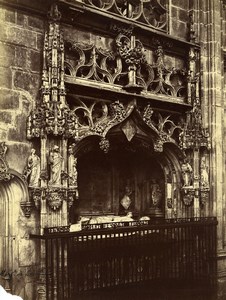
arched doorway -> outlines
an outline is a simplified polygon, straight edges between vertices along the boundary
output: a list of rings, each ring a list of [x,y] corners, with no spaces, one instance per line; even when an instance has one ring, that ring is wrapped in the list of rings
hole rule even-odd
[[[25,281],[24,277],[28,269],[28,265],[31,268],[36,265],[37,254],[34,241],[28,239],[31,232],[36,230],[34,225],[38,224],[38,219],[36,214],[27,219],[23,214],[21,210],[21,203],[29,201],[29,198],[27,186],[20,174],[12,169],[7,169],[8,175],[9,175],[8,180],[0,181],[0,262],[0,267],[2,272],[2,276],[0,276],[0,284],[7,290],[24,298],[28,295],[33,295],[34,289]],[[32,278],[31,281],[35,279]]]
[[[170,183],[171,187],[171,194],[173,191],[173,181],[177,181],[178,177],[172,175],[173,171],[176,172],[170,156],[166,152],[160,153],[155,152],[151,143],[146,141],[144,138],[138,135],[130,142],[121,134],[117,135],[109,135],[110,144],[111,146],[109,152],[105,153],[99,148],[98,141],[94,139],[87,139],[82,147],[81,145],[77,154],[78,158],[78,182],[79,200],[72,209],[76,210],[76,214],[90,216],[96,215],[100,216],[107,215],[125,215],[129,212],[132,212],[133,217],[137,219],[143,216],[156,217],[165,217],[165,212],[169,195],[167,195],[167,188]]]

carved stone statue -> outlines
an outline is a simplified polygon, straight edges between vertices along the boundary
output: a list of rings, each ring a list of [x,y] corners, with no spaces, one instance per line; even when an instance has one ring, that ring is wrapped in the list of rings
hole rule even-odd
[[[193,171],[192,167],[186,158],[185,160],[181,167],[182,173],[183,183],[183,187],[185,187],[192,186],[193,180]]]
[[[29,186],[32,187],[37,187],[39,186],[40,172],[40,159],[36,153],[36,151],[35,149],[31,149],[31,152],[29,157],[28,158],[28,163],[27,167],[29,174]]]
[[[53,148],[50,152],[49,158],[50,168],[50,178],[49,185],[59,186],[61,183],[61,174],[63,162],[63,157],[61,156],[59,147],[56,145],[55,144]]]
[[[132,201],[131,197],[132,193],[132,190],[130,186],[125,186],[125,191],[123,196],[121,200],[120,201],[119,214],[122,215],[126,215],[130,210],[131,212],[132,206]]]
[[[73,145],[71,145],[68,150],[69,154],[68,161],[68,168],[69,182],[69,186],[73,187],[77,187],[77,158],[74,156],[73,151]]]
[[[125,189],[125,193],[123,197],[120,202],[124,209],[127,210],[128,210],[129,206],[130,208],[131,202],[130,196],[132,192],[130,188],[131,187],[126,187]]]
[[[200,179],[201,187],[209,188],[209,181],[208,168],[206,164],[206,158],[204,157],[202,157],[200,165]]]
[[[159,207],[161,203],[162,196],[162,192],[160,186],[156,181],[156,180],[153,179],[152,181],[151,188],[151,194],[152,202],[154,207]]]

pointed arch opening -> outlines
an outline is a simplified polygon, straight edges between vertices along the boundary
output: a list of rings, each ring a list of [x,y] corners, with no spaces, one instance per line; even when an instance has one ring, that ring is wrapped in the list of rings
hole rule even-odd
[[[100,149],[99,145],[100,139],[93,136],[83,139],[78,146],[75,154],[78,158],[78,185],[79,199],[72,208],[73,212],[73,218],[81,216],[109,216],[116,215],[123,216],[132,213],[133,218],[138,219],[145,216],[152,218],[170,218],[174,216],[178,200],[180,193],[178,189],[178,184],[180,181],[180,171],[179,156],[182,155],[175,146],[166,145],[163,152],[154,151],[153,138],[138,128],[130,140],[131,135],[126,132],[126,127],[124,122],[110,131],[107,135],[110,145],[109,151],[105,153]]]

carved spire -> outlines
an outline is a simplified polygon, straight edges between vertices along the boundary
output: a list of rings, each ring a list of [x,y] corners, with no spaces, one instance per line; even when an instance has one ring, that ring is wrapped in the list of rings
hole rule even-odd
[[[210,143],[210,138],[208,130],[209,129],[203,128],[202,123],[201,107],[200,102],[196,100],[194,103],[193,108],[190,112],[187,113],[187,120],[183,131],[181,132],[180,137],[180,145],[181,149],[185,150],[190,149],[199,149],[203,147],[209,150],[211,148]]]
[[[53,4],[49,13],[49,19],[48,30],[45,34],[44,40],[43,61],[42,83],[41,92],[41,98],[40,102],[28,118],[27,134],[28,138],[36,137],[40,137],[44,135],[53,134],[56,136],[64,134],[64,126],[67,113],[66,114],[67,107],[65,99],[66,91],[65,93],[64,74],[64,44],[62,32],[61,32],[59,23],[61,15],[56,4]]]

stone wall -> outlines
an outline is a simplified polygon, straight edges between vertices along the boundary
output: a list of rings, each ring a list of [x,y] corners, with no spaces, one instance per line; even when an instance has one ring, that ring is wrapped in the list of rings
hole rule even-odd
[[[38,98],[41,84],[42,54],[43,44],[44,22],[42,18],[11,8],[6,8],[2,7],[0,10],[0,119],[0,141],[5,141],[8,148],[6,155],[6,159],[10,168],[15,171],[21,174],[23,172],[31,146],[30,142],[26,139],[26,123],[27,117],[35,102]],[[34,281],[36,281],[39,271],[39,267],[36,263],[38,254],[35,243],[29,239],[29,233],[34,233],[38,227],[38,220],[36,214],[32,214],[31,218],[27,219],[21,210],[20,203],[24,196],[22,191],[21,182],[16,177],[9,183],[1,183],[0,194],[0,283],[14,294],[19,295],[25,300],[34,299]]]
[[[178,0],[172,0],[169,9],[169,32],[172,36],[186,40],[188,39],[189,25],[189,0],[182,1]]]
[[[39,91],[41,84],[42,55],[43,39],[44,21],[38,17],[27,15],[22,12],[9,9],[2,8],[0,12],[1,14],[0,49],[0,90],[1,94],[0,109],[0,139],[6,141],[9,146],[7,157],[9,162],[9,166],[21,173],[25,165],[25,160],[24,153],[28,152],[30,146],[26,138],[26,119],[35,101],[39,96]],[[17,157],[23,157],[21,160]]]

